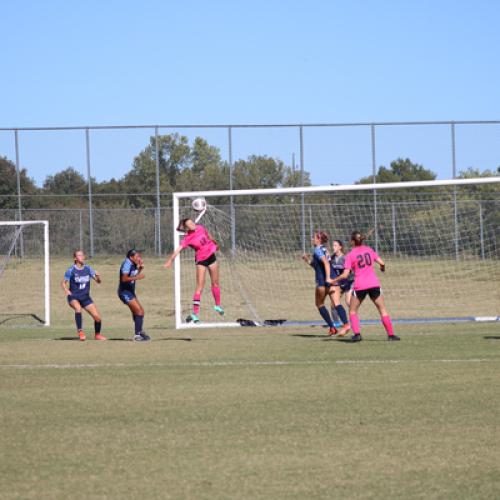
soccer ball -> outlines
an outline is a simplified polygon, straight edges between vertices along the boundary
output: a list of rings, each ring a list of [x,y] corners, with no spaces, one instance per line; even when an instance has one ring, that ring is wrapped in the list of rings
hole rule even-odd
[[[207,206],[206,200],[203,198],[198,198],[192,201],[192,208],[196,211],[202,211],[206,209],[206,204]]]

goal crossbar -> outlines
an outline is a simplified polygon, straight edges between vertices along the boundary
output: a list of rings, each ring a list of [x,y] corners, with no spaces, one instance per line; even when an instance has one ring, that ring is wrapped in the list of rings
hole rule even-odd
[[[471,185],[500,183],[500,176],[488,177],[465,179],[436,180],[380,183],[341,185],[314,186],[283,188],[272,188],[233,190],[198,191],[188,192],[177,192],[173,193],[174,200],[183,198],[204,197],[227,196],[271,195],[276,194],[282,195],[291,194],[303,194],[325,192],[360,191],[414,188]]]

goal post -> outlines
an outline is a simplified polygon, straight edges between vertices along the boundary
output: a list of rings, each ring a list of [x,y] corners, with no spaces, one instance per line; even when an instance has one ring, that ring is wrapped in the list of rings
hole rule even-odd
[[[45,220],[34,220],[32,221],[0,221],[0,287],[8,290],[9,296],[3,299],[0,305],[0,315],[6,307],[10,308],[4,314],[14,316],[30,315],[35,318],[45,326],[50,326],[50,273],[49,222]],[[11,301],[18,302],[13,290],[18,290],[24,299],[36,301],[38,292],[32,282],[37,281],[36,272],[43,272],[43,309],[34,304],[34,309],[38,313],[39,308],[43,310],[43,318],[41,318],[30,309],[30,304],[21,304],[19,310]],[[28,261],[39,261],[42,254],[44,263],[33,268]],[[28,229],[40,228],[41,232],[27,234]],[[13,275],[11,280],[9,274]]]
[[[173,242],[176,249],[182,235],[175,230],[181,218],[188,217],[195,219],[196,214],[191,207],[192,200],[201,197],[207,200],[207,211],[200,221],[218,241],[222,298],[227,320],[222,321],[210,312],[213,302],[210,292],[209,279],[202,298],[201,323],[194,325],[183,318],[190,312],[195,279],[192,251],[186,249],[176,261],[174,271],[175,328],[239,326],[238,319],[247,318],[259,324],[267,320],[284,320],[289,324],[317,324],[319,319],[314,303],[314,275],[300,259],[303,248],[309,249],[312,231],[325,230],[331,238],[343,240],[349,252],[348,238],[352,230],[373,231],[367,244],[377,249],[389,266],[382,280],[382,287],[393,316],[402,321],[437,321],[475,319],[499,319],[500,251],[497,234],[500,217],[500,177],[367,184],[258,189],[179,192],[173,194]],[[373,308],[363,309],[363,317],[375,319]],[[487,300],[473,285],[487,288]]]

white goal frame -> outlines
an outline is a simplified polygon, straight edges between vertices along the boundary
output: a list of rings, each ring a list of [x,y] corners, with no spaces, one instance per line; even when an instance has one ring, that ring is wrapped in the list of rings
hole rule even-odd
[[[36,220],[32,221],[0,221],[0,226],[13,226],[20,227],[18,226],[43,225],[44,255],[44,326],[50,326],[50,267],[49,238],[49,222],[46,220]]]
[[[400,189],[433,187],[474,185],[500,183],[500,176],[486,177],[466,179],[458,179],[402,182],[343,185],[336,185],[301,187],[285,188],[259,189],[229,190],[178,192],[173,193],[173,237],[174,249],[179,246],[181,236],[176,229],[180,221],[179,204],[180,199],[203,197],[208,198],[222,196],[227,197],[257,195],[271,195],[306,194],[328,192],[357,191],[375,191],[393,189]],[[186,328],[221,327],[240,327],[240,323],[234,322],[187,323],[182,321],[181,294],[181,258],[176,258],[174,266],[174,291],[175,325],[176,329]]]

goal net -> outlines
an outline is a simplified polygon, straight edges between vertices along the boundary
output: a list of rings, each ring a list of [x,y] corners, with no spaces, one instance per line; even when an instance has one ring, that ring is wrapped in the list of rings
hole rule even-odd
[[[500,222],[500,177],[478,179],[302,188],[182,193],[174,194],[174,241],[177,246],[182,236],[175,232],[178,220],[188,217],[194,219],[198,214],[191,207],[192,199],[203,197],[207,200],[207,209],[200,221],[217,240],[222,302],[226,315],[222,321],[214,312],[209,278],[201,299],[200,326],[234,325],[239,319],[247,319],[258,324],[284,319],[289,324],[316,324],[320,321],[314,302],[315,287],[314,272],[301,258],[304,253],[312,253],[312,234],[319,229],[330,235],[329,249],[333,239],[342,240],[348,253],[350,233],[354,230],[371,233],[366,244],[375,248],[386,263],[386,272],[379,275],[387,307],[395,320],[414,321],[451,321],[498,318],[500,302],[500,251],[498,237]],[[194,253],[188,249],[181,253],[175,267],[176,323],[177,328],[188,326],[186,319],[192,309],[192,298],[195,287]],[[362,319],[374,319],[378,316],[375,307],[363,307]]]
[[[40,324],[50,326],[49,266],[48,221],[26,221],[20,222],[8,221],[0,221],[0,327],[25,326]]]

